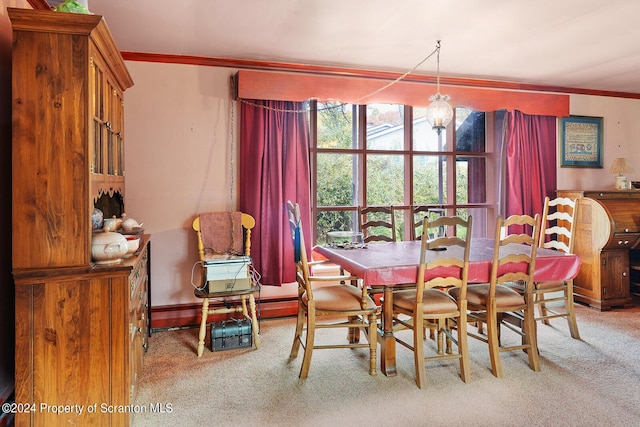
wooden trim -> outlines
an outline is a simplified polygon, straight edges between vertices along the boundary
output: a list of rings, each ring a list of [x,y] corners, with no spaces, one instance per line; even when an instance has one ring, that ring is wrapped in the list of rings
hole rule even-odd
[[[345,76],[393,80],[399,77],[402,73],[324,66],[266,61],[245,60],[228,58],[148,53],[124,51],[121,53],[124,59],[129,61],[148,62],[223,67],[251,70],[262,70],[292,72],[308,73],[327,76]],[[601,96],[635,99],[640,99],[640,93],[619,92],[567,87],[489,80],[441,76],[440,80],[442,85],[498,89],[526,92],[539,92]],[[403,79],[404,82],[410,82],[435,83],[435,76],[420,74],[410,74]]]
[[[202,307],[202,303],[194,302],[196,303],[181,304],[151,307],[151,329],[154,330],[199,325],[201,317]],[[260,319],[295,316],[297,313],[297,297],[293,296],[288,298],[268,299],[257,301]],[[225,320],[228,316],[224,315],[214,315],[207,318],[209,322]],[[212,302],[210,308],[223,305],[220,303],[216,303]]]

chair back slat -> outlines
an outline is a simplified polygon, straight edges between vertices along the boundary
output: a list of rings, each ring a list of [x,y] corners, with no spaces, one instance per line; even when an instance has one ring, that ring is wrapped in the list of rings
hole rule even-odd
[[[396,241],[395,208],[392,206],[369,206],[365,207],[358,207],[358,213],[359,229],[363,234],[363,239],[365,243],[381,241],[391,242]]]
[[[575,228],[579,204],[575,200],[564,197],[560,197],[553,199],[546,197],[541,221],[541,231],[538,246],[544,248],[549,248],[562,251],[568,253],[573,253]]]

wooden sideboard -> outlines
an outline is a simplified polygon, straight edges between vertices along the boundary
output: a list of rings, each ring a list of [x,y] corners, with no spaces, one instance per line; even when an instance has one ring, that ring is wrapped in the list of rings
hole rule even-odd
[[[133,82],[104,19],[100,16],[25,9],[7,8],[13,31],[12,88],[12,269],[15,285],[15,402],[23,408],[15,414],[15,426],[125,426],[130,424],[131,413],[127,410],[135,394],[149,330],[149,288],[150,238],[145,234],[137,254],[117,264],[97,265],[91,259],[92,228],[91,215],[95,208],[104,209],[104,216],[120,215],[124,209],[124,92]],[[68,411],[59,414],[57,407],[67,407]]]
[[[129,426],[131,413],[123,411],[133,402],[142,368],[143,355],[148,345],[149,321],[149,292],[150,242],[148,234],[141,243],[141,249],[138,254],[117,265],[60,268],[52,269],[14,271],[16,290],[16,403],[33,405],[31,410],[16,413],[15,426],[53,426],[62,425]],[[85,409],[59,413],[54,411],[56,405]],[[96,411],[90,412],[87,408],[97,404]]]
[[[599,310],[609,310],[615,307],[624,307],[633,304],[630,292],[630,251],[640,246],[640,190],[558,190],[558,196],[578,199],[579,207],[575,234],[574,252],[581,257],[582,265],[579,274],[574,280],[574,297],[576,301],[584,303]]]

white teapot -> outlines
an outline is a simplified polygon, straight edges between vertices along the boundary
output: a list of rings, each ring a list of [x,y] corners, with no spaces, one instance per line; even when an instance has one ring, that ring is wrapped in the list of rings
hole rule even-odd
[[[104,219],[103,228],[103,229],[107,229],[104,231],[116,231],[119,227],[120,229],[123,220],[113,215],[111,218]]]
[[[134,230],[134,229],[142,226],[142,223],[139,224],[135,219],[126,217],[126,213],[122,213],[122,229],[126,232],[130,232]]]

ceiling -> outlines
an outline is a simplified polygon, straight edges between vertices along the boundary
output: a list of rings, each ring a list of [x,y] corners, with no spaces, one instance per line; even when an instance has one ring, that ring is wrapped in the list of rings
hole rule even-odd
[[[90,11],[104,16],[119,46],[122,51],[280,62],[385,71],[434,75],[437,67],[435,54],[416,68],[435,48],[437,40],[441,40],[440,71],[442,76],[473,78],[521,83],[640,94],[640,0],[403,0],[399,1],[375,0],[88,0]]]

